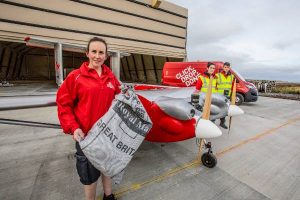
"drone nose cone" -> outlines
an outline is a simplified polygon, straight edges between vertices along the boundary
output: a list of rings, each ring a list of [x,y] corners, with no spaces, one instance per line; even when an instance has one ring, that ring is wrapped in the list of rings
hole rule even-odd
[[[203,119],[199,119],[196,125],[195,133],[197,138],[213,138],[221,136],[222,134],[221,130],[215,124],[209,120]]]
[[[240,107],[239,107],[235,105],[230,105],[228,111],[228,116],[231,116],[229,117],[234,116],[240,115],[245,113],[244,112]]]

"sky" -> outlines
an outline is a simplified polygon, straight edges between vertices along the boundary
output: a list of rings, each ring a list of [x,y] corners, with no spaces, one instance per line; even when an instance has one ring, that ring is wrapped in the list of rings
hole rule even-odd
[[[229,61],[234,69],[238,71],[246,78],[264,80],[279,80],[293,82],[300,82],[300,1],[298,0],[229,0],[224,1],[218,0],[167,0],[188,9],[187,55],[189,61],[203,60],[204,61]]]

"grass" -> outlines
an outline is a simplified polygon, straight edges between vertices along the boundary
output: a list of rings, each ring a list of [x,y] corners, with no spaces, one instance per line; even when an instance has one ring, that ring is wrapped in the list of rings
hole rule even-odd
[[[292,84],[288,85],[278,85],[274,88],[273,88],[272,92],[276,93],[291,94],[299,94],[300,96],[300,83],[299,85],[297,84]]]

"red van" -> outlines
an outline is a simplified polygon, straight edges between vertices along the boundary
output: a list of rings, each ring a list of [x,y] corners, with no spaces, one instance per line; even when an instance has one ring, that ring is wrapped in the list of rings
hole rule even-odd
[[[165,85],[171,86],[184,87],[195,86],[196,83],[200,74],[205,72],[207,68],[207,62],[166,62],[163,69],[162,76],[162,84]],[[257,89],[254,84],[248,82],[235,70],[231,68],[231,72],[235,77],[237,81],[237,86],[236,105],[240,105],[244,102],[253,102],[257,101],[258,97],[258,93]],[[214,63],[216,67],[216,73],[221,71],[224,63],[217,61],[212,63]]]

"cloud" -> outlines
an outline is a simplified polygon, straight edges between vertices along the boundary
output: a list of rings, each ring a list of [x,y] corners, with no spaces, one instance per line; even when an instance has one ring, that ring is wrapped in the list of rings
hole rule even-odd
[[[196,0],[192,1],[180,0],[172,0],[170,1],[189,9],[187,46],[188,60],[209,60],[230,61],[242,73],[247,77],[248,76],[266,79],[270,78],[278,80],[295,81],[300,82],[300,77],[296,76],[300,74],[300,9],[300,1],[296,0],[276,1],[278,0],[259,0],[245,1],[229,0],[225,3],[215,0]]]

